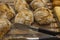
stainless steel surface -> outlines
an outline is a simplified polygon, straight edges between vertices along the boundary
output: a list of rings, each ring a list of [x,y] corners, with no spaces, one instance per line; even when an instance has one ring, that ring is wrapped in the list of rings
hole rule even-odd
[[[8,39],[12,40],[13,39],[18,39],[16,40],[23,38],[21,39],[32,40],[37,40],[47,38],[54,37],[43,33],[41,33],[37,32],[30,29],[29,26],[20,24],[14,24],[12,27],[14,28],[10,28],[12,29],[5,35],[4,39]],[[16,31],[16,30],[20,30],[21,31]],[[15,33],[14,31],[15,29]],[[13,31],[13,32],[12,33],[12,31]],[[21,34],[21,32],[22,32],[22,33]],[[25,32],[26,32],[26,33],[25,34]]]

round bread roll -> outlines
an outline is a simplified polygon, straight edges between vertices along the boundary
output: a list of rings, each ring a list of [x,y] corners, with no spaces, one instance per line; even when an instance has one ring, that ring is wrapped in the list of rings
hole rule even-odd
[[[6,32],[7,34],[7,32],[10,28],[11,27],[11,23],[6,19],[2,18],[0,18],[0,38],[2,38],[3,37]]]
[[[19,23],[28,25],[32,25],[31,24],[33,21],[33,14],[31,10],[27,9],[22,9],[21,11],[20,9],[20,13],[19,11],[15,18],[15,23]]]
[[[35,9],[42,7],[46,6],[45,5],[41,0],[33,0],[30,5],[31,5],[32,8]]]
[[[48,0],[33,0],[30,5],[31,5],[32,8],[35,9],[42,7],[45,7],[48,1],[49,3],[49,0]]]
[[[39,8],[34,11],[34,13],[35,21],[36,21],[40,24],[48,24],[55,21],[51,12],[49,9],[42,7],[43,8]]]
[[[1,3],[0,6],[0,18],[4,18],[9,19],[9,20],[15,16],[15,14],[14,10],[11,8],[12,7],[7,4]]]
[[[18,12],[19,11],[24,8],[29,8],[29,6],[25,0],[15,0],[15,8]]]

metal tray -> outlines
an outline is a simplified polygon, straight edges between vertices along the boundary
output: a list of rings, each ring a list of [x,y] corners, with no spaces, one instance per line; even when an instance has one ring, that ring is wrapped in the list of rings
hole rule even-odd
[[[39,32],[34,31],[28,28],[30,26],[19,24],[18,23],[13,25],[12,26],[12,27],[10,31],[9,30],[8,33],[4,36],[3,40],[6,40],[4,39],[9,40],[14,40],[12,39],[17,40],[21,40],[19,39],[28,40],[48,40],[46,39],[50,40],[54,40],[52,39],[57,40],[58,38],[50,35]],[[28,29],[28,32],[26,33],[17,33],[17,31],[15,31],[15,33],[13,30],[17,30],[15,29],[21,30],[26,32]],[[13,31],[14,32],[10,32],[12,31]],[[18,32],[20,32],[19,30]]]
[[[51,35],[55,35],[60,34],[60,27],[59,26],[57,27],[51,27],[48,25],[49,26],[46,25],[42,26],[36,25],[38,26],[35,26],[36,24],[32,26],[31,25],[31,29],[36,31],[46,33]]]
[[[40,27],[38,31],[41,32],[46,33],[51,35],[55,35],[54,36],[58,34],[60,34],[60,28],[54,28],[56,29],[52,28],[46,28]]]

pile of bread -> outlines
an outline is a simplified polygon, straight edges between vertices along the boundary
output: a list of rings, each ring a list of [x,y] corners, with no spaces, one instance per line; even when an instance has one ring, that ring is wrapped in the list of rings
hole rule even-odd
[[[8,31],[13,23],[20,23],[20,24],[25,24],[25,25],[32,25],[34,22],[36,22],[41,25],[45,24],[45,25],[50,24],[56,21],[55,20],[53,16],[53,14],[51,10],[52,9],[51,3],[50,3],[50,0],[16,0],[14,1],[14,9],[11,6],[5,3],[0,3],[0,39]],[[53,5],[56,6],[56,5],[58,6],[59,4],[56,4],[55,2],[58,2],[59,3],[60,1],[57,1],[57,0],[53,0]],[[57,10],[55,10],[56,11],[56,13],[59,13],[59,11],[57,11],[57,10],[60,10],[59,8],[60,8],[60,7],[55,7],[55,9],[57,9]],[[13,20],[13,23],[11,23],[11,20]],[[16,9],[14,10],[14,9]],[[58,14],[57,14],[58,15]]]

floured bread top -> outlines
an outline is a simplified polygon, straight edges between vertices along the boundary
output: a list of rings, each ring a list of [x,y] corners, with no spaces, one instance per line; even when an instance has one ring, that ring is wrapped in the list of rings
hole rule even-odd
[[[1,28],[12,26],[11,25],[11,24],[9,20],[2,18],[0,18],[0,31],[1,29],[4,30],[4,29]]]
[[[25,0],[15,0],[15,9],[18,11],[24,8],[29,8],[29,6]]]
[[[32,8],[35,9],[43,7],[46,7],[48,2],[51,2],[48,0],[33,0],[30,5],[31,5]]]
[[[12,7],[7,4],[1,3],[0,4],[0,17],[3,18],[9,19],[9,20],[15,16],[15,13]]]
[[[9,20],[2,18],[0,18],[0,38],[2,38],[8,31],[9,29],[10,31],[11,24]]]
[[[53,22],[54,20],[53,16],[50,10],[46,8],[42,7],[44,8],[39,8],[35,10],[34,15],[36,21],[40,24],[47,24]]]
[[[45,6],[43,2],[40,0],[33,0],[30,5],[31,5],[32,8],[35,9],[42,7],[44,7]]]
[[[28,9],[22,9],[21,11],[20,9],[20,13],[19,11],[15,18],[15,23],[19,23],[26,24],[30,25],[33,21],[33,15],[32,11],[31,11]]]

